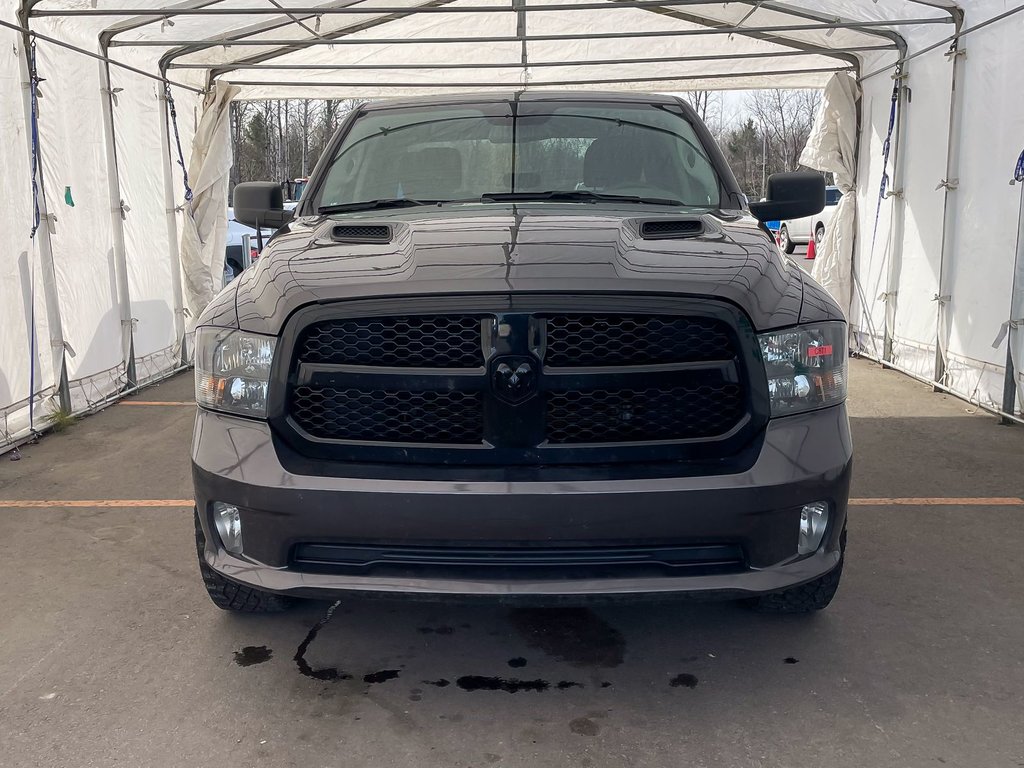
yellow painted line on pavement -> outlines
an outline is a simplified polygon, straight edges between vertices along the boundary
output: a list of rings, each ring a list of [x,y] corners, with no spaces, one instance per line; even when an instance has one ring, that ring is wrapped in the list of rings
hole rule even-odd
[[[850,506],[1004,506],[1024,506],[1024,499],[1017,497],[971,497],[967,498],[953,497],[920,497],[918,498],[854,498],[849,501]]]
[[[184,406],[193,407],[197,404],[193,401],[152,401],[130,400],[122,400],[119,405],[140,406]]]
[[[115,500],[0,500],[0,508],[56,508],[65,507],[88,508],[103,508],[107,507],[120,508],[169,507],[193,507],[195,502],[190,499],[165,499],[133,500],[117,499]]]
[[[96,500],[58,500],[0,500],[0,508],[59,508],[63,507],[86,508],[161,508],[192,507],[195,502],[190,499],[118,499]],[[848,502],[852,506],[1024,506],[1024,499],[1016,497],[911,497],[909,498],[853,498]]]

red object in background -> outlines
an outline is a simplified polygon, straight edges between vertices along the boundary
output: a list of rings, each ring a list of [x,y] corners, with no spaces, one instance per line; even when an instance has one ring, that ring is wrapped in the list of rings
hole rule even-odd
[[[250,247],[250,259],[251,263],[255,263],[259,257],[259,251],[254,247]]]
[[[815,237],[813,232],[808,242],[806,257],[804,257],[808,260],[812,260],[816,258],[816,248]]]

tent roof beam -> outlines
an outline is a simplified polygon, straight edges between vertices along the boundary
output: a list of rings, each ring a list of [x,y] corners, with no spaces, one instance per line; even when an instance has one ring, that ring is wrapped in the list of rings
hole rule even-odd
[[[519,60],[500,63],[462,63],[452,62],[388,64],[282,64],[266,63],[236,64],[231,66],[232,71],[255,70],[271,71],[278,70],[332,71],[361,70],[382,71],[395,70],[480,69],[514,69],[523,67]],[[735,54],[609,59],[545,61],[529,61],[529,67],[565,67],[589,65],[603,66],[608,65],[644,64],[683,62],[728,61],[763,58],[785,58],[823,55],[812,51],[792,50],[792,51],[758,52]],[[848,52],[868,52],[893,50],[891,45],[874,45],[843,49]],[[170,63],[168,69],[207,69],[210,65],[202,64]]]
[[[172,5],[162,8],[134,8],[130,6],[107,8],[35,9],[36,2],[30,4],[29,17],[50,17],[130,16],[137,17],[263,15],[287,16],[291,14],[342,15],[385,14],[412,15],[419,13],[462,13],[505,14],[523,10],[531,13],[588,10],[602,10],[619,7],[641,8],[702,6],[713,5],[707,0],[618,0],[611,2],[598,0],[598,2],[535,4],[527,4],[521,9],[511,6],[461,6],[445,8],[375,5],[326,8],[313,6],[291,8],[278,5],[257,5],[242,7],[189,7],[185,5]],[[799,15],[800,9],[764,0],[744,0],[753,8],[739,23],[746,21],[760,6],[792,15]],[[951,23],[949,18],[928,17],[927,22]],[[860,25],[901,23],[897,21],[870,22],[856,22]]]
[[[847,72],[853,70],[854,66],[786,70],[754,71],[711,75],[653,76],[644,76],[633,78],[611,78],[546,81],[530,81],[529,89],[545,87],[568,87],[573,86],[624,83],[675,82],[744,78],[756,75],[770,77],[794,74]],[[232,85],[262,87],[301,87],[309,89],[315,87],[348,88],[409,88],[440,89],[455,88],[500,89],[507,91],[518,91],[524,88],[520,85],[513,85],[507,82],[426,83],[418,82],[320,82],[298,81],[254,81],[232,80]]]
[[[673,37],[811,31],[826,31],[832,29],[854,29],[925,24],[948,23],[946,19],[928,18],[868,22],[848,22],[751,27],[717,26],[698,29],[566,34],[554,35],[529,35],[525,39],[530,42]],[[156,47],[202,45],[213,47],[245,47],[260,46],[301,48],[320,45],[385,45],[520,42],[520,37],[498,36],[415,38],[362,38],[356,39],[328,38],[286,40],[260,39],[210,39],[111,41],[111,47]],[[819,50],[840,53],[842,49],[821,48]]]

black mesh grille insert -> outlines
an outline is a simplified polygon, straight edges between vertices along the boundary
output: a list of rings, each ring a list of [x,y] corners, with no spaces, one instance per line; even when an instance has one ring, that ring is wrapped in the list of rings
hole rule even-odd
[[[545,365],[561,367],[662,364],[732,359],[736,354],[732,334],[727,323],[708,317],[586,315],[574,314],[550,316],[547,320],[547,350],[545,356]]]
[[[476,368],[484,365],[481,344],[481,322],[479,316],[457,316],[383,317],[323,321],[307,328],[300,338],[298,360],[309,363],[401,367],[455,368]]]
[[[556,444],[569,444],[677,440],[714,437],[725,433],[737,424],[744,412],[744,400],[742,388],[736,384],[722,381],[718,376],[701,376],[690,384],[668,388],[626,389],[582,391],[554,391],[549,393],[547,403],[547,434],[549,442]]]
[[[402,391],[343,389],[323,387],[299,386],[294,392],[291,413],[296,423],[312,436],[323,439],[444,444],[479,444],[482,440],[482,414],[480,392]]]
[[[698,220],[663,220],[644,222],[641,226],[641,236],[646,239],[667,239],[683,237],[692,237],[703,233],[703,223]]]
[[[389,242],[391,238],[391,228],[386,225],[337,225],[332,230],[332,239],[339,242]]]

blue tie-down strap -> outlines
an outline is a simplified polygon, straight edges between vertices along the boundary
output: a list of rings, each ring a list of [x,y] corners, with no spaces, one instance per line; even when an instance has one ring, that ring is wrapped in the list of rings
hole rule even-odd
[[[1014,176],[1014,182],[1024,182],[1024,150],[1022,150],[1015,167]]]
[[[170,121],[173,131],[177,153],[178,157],[176,161],[182,170],[184,193],[184,198],[186,202],[191,202],[193,198],[193,192],[189,184],[188,172],[183,153],[177,121],[177,117],[174,100],[171,90],[170,84],[165,83],[165,95],[170,116]]]

